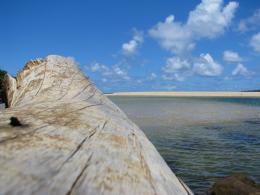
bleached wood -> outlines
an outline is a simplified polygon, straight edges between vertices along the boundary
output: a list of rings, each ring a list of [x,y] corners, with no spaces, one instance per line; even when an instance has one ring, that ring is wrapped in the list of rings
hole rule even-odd
[[[37,59],[26,64],[24,68],[15,79],[10,76],[6,77],[6,84],[9,108],[0,111],[0,194],[24,195],[33,194],[52,195],[87,194],[172,194],[192,194],[188,187],[176,177],[144,134],[120,109],[101,93],[77,67],[72,59],[59,56],[49,56],[43,59]],[[10,126],[10,117],[15,117],[21,122],[23,126]]]

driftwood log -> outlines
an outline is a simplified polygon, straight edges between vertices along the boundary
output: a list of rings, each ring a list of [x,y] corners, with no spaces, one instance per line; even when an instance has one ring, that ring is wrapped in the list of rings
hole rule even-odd
[[[8,108],[0,111],[0,194],[20,195],[25,194],[59,195],[72,194],[168,194],[192,194],[188,187],[180,180],[174,174],[144,134],[121,110],[99,91],[79,69],[72,59],[54,55],[28,62],[16,78],[6,75],[5,86]]]

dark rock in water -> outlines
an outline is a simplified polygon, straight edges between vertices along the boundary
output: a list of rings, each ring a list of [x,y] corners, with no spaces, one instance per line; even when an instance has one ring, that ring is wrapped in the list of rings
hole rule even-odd
[[[219,180],[213,186],[207,193],[209,195],[260,195],[260,185],[255,183],[254,181],[244,174],[235,174],[230,176],[229,176]]]

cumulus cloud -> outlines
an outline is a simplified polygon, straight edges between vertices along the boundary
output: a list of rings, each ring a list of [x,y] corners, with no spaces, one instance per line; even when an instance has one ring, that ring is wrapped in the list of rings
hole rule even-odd
[[[229,62],[238,62],[242,61],[242,59],[239,55],[239,54],[233,51],[227,50],[225,52],[224,50],[223,56],[223,60]]]
[[[240,32],[244,32],[248,31],[253,30],[260,26],[260,9],[259,9],[255,11],[253,15],[248,18],[240,20],[238,27],[238,29]]]
[[[174,53],[180,54],[188,51],[194,49],[196,41],[202,38],[214,38],[224,33],[225,29],[228,27],[231,22],[235,12],[238,6],[238,2],[230,2],[225,6],[223,6],[223,0],[202,0],[200,4],[192,11],[190,12],[186,23],[182,23],[175,21],[175,16],[171,15],[166,18],[164,22],[160,22],[151,29],[149,31],[150,36],[157,40],[162,47]]]
[[[166,64],[162,69],[163,73],[162,78],[164,80],[170,80],[183,81],[188,77],[193,75],[196,74],[203,76],[210,76],[212,77],[221,75],[223,70],[223,66],[218,63],[213,59],[211,55],[207,53],[208,54],[201,54],[199,58],[195,59],[183,59],[177,56],[169,58],[166,60]]]
[[[214,61],[210,54],[206,53],[208,54],[202,54],[200,55],[200,59],[195,63],[193,68],[194,72],[200,75],[205,76],[218,76],[222,74],[223,69],[222,65],[221,65]]]
[[[100,74],[101,77],[103,82],[106,82],[108,78],[113,79],[131,80],[128,74],[127,70],[123,69],[118,65],[114,65],[111,67],[109,67],[103,64],[98,63],[94,63],[89,66],[86,67],[86,69],[91,71],[91,72]]]
[[[242,64],[238,64],[236,68],[232,71],[232,75],[235,76],[241,76],[248,77],[252,75],[254,73],[250,71]]]
[[[190,70],[190,63],[186,60],[184,60],[179,57],[171,57],[166,60],[166,64],[162,69],[164,73],[165,74],[161,77],[165,80],[172,80],[183,81],[187,75]]]
[[[202,2],[197,6],[195,10],[194,10],[189,13],[189,17],[187,22],[187,26],[198,36],[200,37],[204,37],[213,38],[223,33],[224,33],[225,28],[229,25],[231,21],[234,16],[234,12],[238,6],[238,2],[230,2],[225,6],[223,8],[223,0],[202,0]]]
[[[140,31],[134,30],[134,35],[133,37],[129,42],[125,43],[122,44],[122,48],[123,54],[128,55],[128,56],[131,55],[135,54],[137,51],[137,50],[143,42],[143,33]]]
[[[177,57],[170,57],[172,58],[168,58],[166,62],[166,66],[163,68],[164,72],[169,73],[183,72],[184,71],[188,69],[189,69],[190,65],[187,61],[188,60],[182,60],[181,58]]]
[[[109,75],[111,74],[111,70],[105,65],[99,63],[95,63],[93,64],[89,67],[90,71],[94,72],[98,72],[105,76],[105,75]]]
[[[186,51],[190,50],[194,48],[195,44],[192,39],[192,35],[188,28],[186,28],[183,24],[174,21],[174,17],[175,16],[171,15],[166,18],[164,22],[159,22],[156,26],[149,30],[149,32],[150,36],[156,39],[162,47],[174,53],[182,53]]]
[[[250,45],[255,51],[260,53],[260,32],[256,33],[258,34],[253,35],[250,41]]]
[[[113,65],[112,70],[113,73],[121,78],[126,79],[124,80],[128,80],[131,78],[128,76],[128,72],[125,70],[124,70],[118,66],[114,66]]]

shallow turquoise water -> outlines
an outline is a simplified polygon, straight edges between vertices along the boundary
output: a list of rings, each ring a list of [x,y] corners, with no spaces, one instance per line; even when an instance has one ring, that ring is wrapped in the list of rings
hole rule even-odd
[[[111,97],[112,100],[142,129],[160,153],[177,176],[183,179],[196,194],[202,194],[219,178],[237,172],[242,172],[247,173],[251,176],[258,182],[260,182],[260,99],[252,98],[184,98],[162,97]]]

